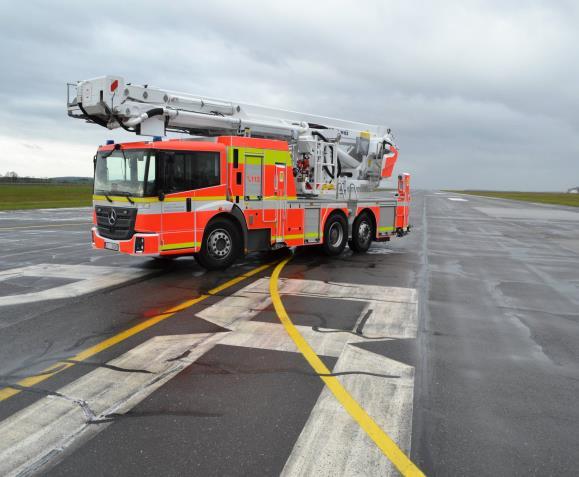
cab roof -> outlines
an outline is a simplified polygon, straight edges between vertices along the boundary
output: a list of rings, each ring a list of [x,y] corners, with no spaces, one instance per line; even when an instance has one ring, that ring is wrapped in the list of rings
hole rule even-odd
[[[287,142],[278,140],[246,137],[234,136],[219,136],[212,138],[182,138],[152,141],[125,142],[102,145],[98,148],[98,151],[109,151],[116,148],[125,150],[138,149],[175,150],[208,151],[224,151],[226,147],[236,147],[268,149],[287,151],[288,147]]]

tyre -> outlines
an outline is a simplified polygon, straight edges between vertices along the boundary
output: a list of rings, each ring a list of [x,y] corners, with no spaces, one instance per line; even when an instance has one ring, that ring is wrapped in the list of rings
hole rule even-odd
[[[374,233],[374,229],[372,221],[368,213],[363,211],[354,221],[352,231],[352,238],[349,243],[350,248],[355,252],[364,253],[370,248]]]
[[[340,214],[335,213],[328,218],[324,227],[324,233],[322,249],[327,255],[332,256],[338,255],[343,251],[347,241],[348,235],[348,231],[346,219]]]
[[[220,270],[229,267],[240,255],[242,248],[242,238],[237,227],[233,223],[232,221],[225,218],[218,218],[211,222],[206,228],[200,250],[195,257],[199,264],[203,267],[209,270]]]

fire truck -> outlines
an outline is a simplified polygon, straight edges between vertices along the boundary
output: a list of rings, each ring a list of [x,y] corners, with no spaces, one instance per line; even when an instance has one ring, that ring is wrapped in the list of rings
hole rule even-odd
[[[150,138],[140,142],[118,143],[110,141],[99,147],[94,159],[94,178],[92,247],[128,254],[167,258],[191,255],[206,269],[224,269],[245,253],[295,246],[319,246],[327,255],[340,255],[347,243],[354,252],[366,252],[374,241],[387,241],[394,236],[403,237],[409,230],[410,175],[400,174],[394,187],[383,189],[383,181],[391,177],[399,153],[390,130],[384,127],[175,92],[143,85],[134,85],[117,76],[104,76],[68,85],[68,115],[112,130],[119,128]],[[180,133],[180,137],[166,139],[168,133]]]

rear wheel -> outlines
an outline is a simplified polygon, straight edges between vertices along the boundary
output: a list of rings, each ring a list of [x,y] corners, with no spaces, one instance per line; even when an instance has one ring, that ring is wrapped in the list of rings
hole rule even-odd
[[[327,255],[332,256],[339,255],[343,250],[346,244],[348,235],[347,230],[347,223],[345,218],[340,214],[331,215],[326,222],[324,229],[324,235],[322,248]]]
[[[218,270],[227,268],[239,257],[241,249],[241,237],[238,228],[229,220],[222,217],[211,222],[208,226],[204,234],[200,252],[196,255],[196,259],[200,265],[209,270]]]
[[[354,220],[352,231],[352,238],[349,243],[350,248],[355,252],[364,253],[370,248],[373,236],[373,223],[368,213],[364,212]]]

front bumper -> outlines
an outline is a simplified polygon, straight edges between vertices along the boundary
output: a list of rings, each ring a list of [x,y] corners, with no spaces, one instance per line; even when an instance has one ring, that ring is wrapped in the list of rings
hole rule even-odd
[[[93,248],[133,255],[147,255],[156,256],[161,254],[160,247],[160,238],[158,234],[153,234],[135,233],[130,240],[115,240],[102,237],[98,232],[97,227],[92,227],[92,246]]]

